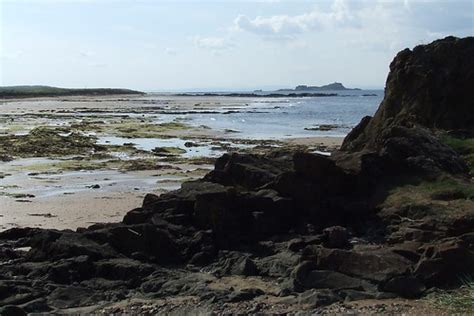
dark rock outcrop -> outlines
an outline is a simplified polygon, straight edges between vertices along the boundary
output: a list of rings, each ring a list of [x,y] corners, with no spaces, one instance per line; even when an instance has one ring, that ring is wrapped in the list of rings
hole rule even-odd
[[[471,97],[470,87],[474,86],[474,37],[462,38],[448,37],[426,45],[419,45],[412,50],[406,49],[397,54],[390,66],[390,71],[386,84],[384,100],[373,117],[366,117],[348,134],[343,143],[340,156],[363,152],[375,153],[376,157],[382,160],[384,174],[410,170],[430,174],[439,170],[455,174],[462,174],[468,171],[466,164],[452,148],[443,144],[428,129],[457,130],[473,131],[474,127],[474,103]]]
[[[419,45],[412,50],[406,49],[398,53],[390,66],[390,72],[387,79],[384,99],[373,118],[364,118],[358,126],[345,138],[342,149],[354,152],[365,149],[374,150],[380,150],[392,135],[386,133],[392,128],[400,126],[408,128],[418,125],[429,128],[439,128],[449,130],[467,129],[472,130],[474,126],[474,104],[471,93],[471,88],[474,84],[474,37],[463,38],[448,37],[426,45]]]

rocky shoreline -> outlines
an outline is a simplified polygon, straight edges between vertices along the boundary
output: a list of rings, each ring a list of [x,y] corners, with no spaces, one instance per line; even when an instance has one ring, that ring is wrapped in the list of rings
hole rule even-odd
[[[0,233],[0,304],[5,312],[89,312],[108,313],[129,312],[185,314],[208,313],[323,313],[326,307],[353,301],[421,298],[440,289],[460,289],[464,277],[474,275],[474,185],[472,181],[474,149],[474,114],[469,88],[474,85],[474,38],[449,38],[400,52],[392,62],[384,100],[373,118],[367,117],[347,136],[341,149],[329,157],[321,155],[283,149],[264,154],[225,154],[216,160],[214,169],[201,179],[184,183],[180,189],[159,195],[147,194],[141,207],[130,211],[120,223],[97,224],[76,231],[15,228]]]

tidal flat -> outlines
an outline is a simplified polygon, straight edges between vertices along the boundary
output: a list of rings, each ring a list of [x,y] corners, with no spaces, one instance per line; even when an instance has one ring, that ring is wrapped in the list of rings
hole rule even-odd
[[[266,153],[274,151],[296,150],[329,154],[341,144],[342,138],[337,129],[344,129],[346,124],[331,123],[336,132],[324,128],[324,133],[316,134],[302,126],[274,133],[272,128],[267,135],[252,120],[267,113],[279,114],[301,102],[289,99],[261,99],[199,96],[187,97],[160,95],[134,96],[78,97],[14,99],[1,102],[0,110],[0,230],[16,227],[36,227],[61,229],[85,227],[98,222],[120,221],[125,213],[140,205],[145,194],[150,193],[158,194],[179,188],[182,182],[200,178],[212,169],[215,159],[226,152]],[[277,121],[276,129],[281,128]]]

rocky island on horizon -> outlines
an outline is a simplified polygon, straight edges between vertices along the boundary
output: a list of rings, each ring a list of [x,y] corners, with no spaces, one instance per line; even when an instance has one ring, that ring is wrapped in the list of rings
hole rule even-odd
[[[0,233],[0,306],[9,314],[42,313],[226,314],[285,313],[405,313],[413,310],[378,309],[386,300],[421,299],[416,301],[403,301],[405,305],[420,304],[428,315],[436,311],[436,295],[455,295],[472,299],[472,279],[465,278],[474,275],[474,113],[471,89],[474,84],[474,38],[447,38],[399,52],[390,65],[384,99],[373,117],[364,117],[345,139],[342,148],[329,157],[312,153],[277,149],[269,154],[225,154],[216,160],[214,169],[201,179],[183,183],[180,189],[159,195],[148,194],[140,207],[130,210],[120,223],[99,223],[76,231],[32,228],[14,228]],[[375,309],[356,311],[347,308],[352,301],[371,301]]]
[[[252,92],[191,92],[172,94],[178,96],[206,96],[215,97],[219,96],[228,97],[233,97],[272,98],[290,97],[294,98],[309,97],[329,97],[338,96],[337,91],[359,91],[362,89],[356,88],[347,88],[341,83],[335,82],[333,83],[321,86],[317,86],[299,85],[294,88],[286,88],[269,91],[257,89]],[[368,94],[362,96],[374,96],[374,94]]]
[[[342,83],[338,82],[335,82],[330,84],[320,86],[300,85],[297,86],[293,89],[290,88],[286,89],[279,89],[276,91],[289,91],[300,92],[321,91],[336,91],[357,90],[362,90],[358,88],[346,88]]]

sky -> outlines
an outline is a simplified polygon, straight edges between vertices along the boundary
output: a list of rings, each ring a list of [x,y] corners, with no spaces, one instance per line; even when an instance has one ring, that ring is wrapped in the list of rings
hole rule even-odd
[[[474,0],[399,0],[395,1],[357,0],[286,1],[282,0],[243,1],[228,1],[90,0],[0,0],[0,85],[48,85],[64,87],[117,87],[137,89],[145,91],[228,90],[270,89],[295,86],[299,84],[320,85],[338,81],[348,87],[383,88],[391,61],[398,51],[451,35],[461,37],[474,35]]]

